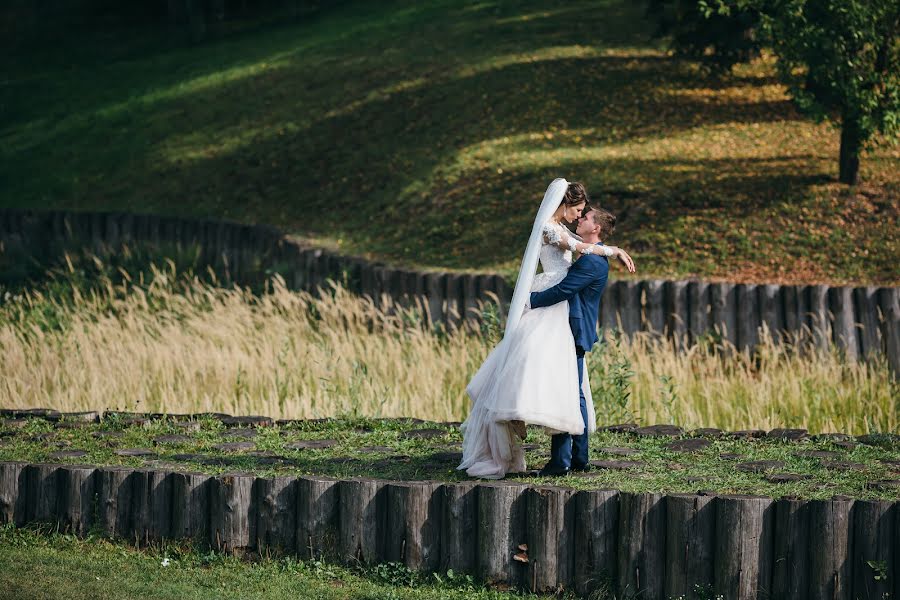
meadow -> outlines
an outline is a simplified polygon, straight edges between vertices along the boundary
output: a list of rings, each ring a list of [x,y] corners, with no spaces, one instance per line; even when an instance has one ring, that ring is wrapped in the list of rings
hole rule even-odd
[[[196,46],[182,46],[162,29],[100,28],[0,55],[4,79],[0,92],[0,207],[108,209],[224,218],[271,224],[325,246],[407,265],[514,272],[543,189],[556,175],[585,182],[596,200],[622,217],[614,242],[633,251],[640,276],[698,276],[740,281],[897,284],[900,255],[900,149],[880,144],[863,156],[860,187],[837,185],[838,131],[805,119],[793,108],[768,55],[721,78],[706,75],[696,64],[670,56],[644,16],[644,3],[621,0],[480,2],[475,4],[430,0],[421,2],[343,2],[310,20],[251,28]]]
[[[277,418],[318,418],[330,416],[411,417],[440,421],[463,421],[470,407],[464,387],[501,334],[488,304],[481,327],[433,328],[418,308],[354,296],[335,284],[318,295],[288,290],[277,275],[262,290],[219,286],[212,273],[179,272],[174,262],[153,264],[138,272],[109,268],[94,256],[95,277],[85,280],[82,263],[70,260],[44,284],[5,291],[0,307],[0,405],[5,408],[43,407],[66,411],[107,410],[171,413],[224,412],[234,414],[262,414]],[[600,425],[634,421],[643,424],[674,423],[684,427],[716,427],[727,430],[802,427],[814,432],[896,432],[900,423],[897,383],[885,363],[846,362],[835,348],[827,352],[765,341],[752,355],[735,351],[710,335],[685,349],[673,341],[640,335],[630,340],[605,331],[606,342],[589,356],[589,373]]]
[[[547,596],[490,590],[467,575],[450,573],[425,575],[413,572],[398,564],[384,564],[369,568],[346,568],[314,561],[304,561],[291,558],[261,558],[253,562],[242,562],[239,558],[172,543],[142,550],[92,536],[85,540],[40,529],[18,529],[4,525],[0,530],[0,598],[57,599],[65,589],[65,597],[73,600],[138,599],[218,600],[223,598],[260,599],[270,600],[304,598],[319,600],[458,600],[469,599],[486,600],[539,599]]]

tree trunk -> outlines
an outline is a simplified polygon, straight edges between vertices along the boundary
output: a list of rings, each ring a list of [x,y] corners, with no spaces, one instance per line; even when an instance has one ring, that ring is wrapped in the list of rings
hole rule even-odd
[[[854,185],[858,183],[859,160],[859,156],[861,148],[861,133],[858,122],[855,118],[844,115],[841,126],[841,137],[839,163],[839,182],[849,185]]]

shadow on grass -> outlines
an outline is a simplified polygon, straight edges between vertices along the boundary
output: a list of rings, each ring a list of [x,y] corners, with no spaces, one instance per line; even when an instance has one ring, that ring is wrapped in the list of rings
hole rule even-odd
[[[783,143],[777,129],[800,119],[786,99],[750,93],[775,82],[770,75],[706,80],[693,65],[663,55],[648,42],[649,27],[638,4],[606,0],[576,6],[528,2],[458,5],[449,1],[384,7],[353,3],[312,24],[263,30],[193,50],[165,51],[108,68],[89,78],[91,93],[65,98],[85,73],[76,69],[32,103],[18,101],[23,112],[10,130],[0,177],[11,183],[0,198],[3,205],[127,209],[272,223],[286,230],[338,240],[354,252],[379,254],[396,260],[454,267],[485,268],[518,258],[518,240],[527,232],[547,181],[560,175],[622,198],[630,197],[636,206],[611,205],[627,212],[628,227],[668,228],[686,214],[728,207],[728,219],[743,218],[760,208],[803,193],[828,178],[832,160]],[[734,149],[756,144],[775,147],[768,156],[745,156]],[[736,102],[728,94],[748,92]]]

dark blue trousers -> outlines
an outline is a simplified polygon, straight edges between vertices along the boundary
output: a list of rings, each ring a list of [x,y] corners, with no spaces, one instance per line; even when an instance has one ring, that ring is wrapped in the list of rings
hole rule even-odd
[[[568,433],[563,433],[552,436],[550,466],[557,468],[580,468],[585,466],[589,460],[588,446],[589,442],[588,435],[586,400],[582,389],[584,366],[584,353],[579,349],[577,354],[580,406],[582,416],[585,427],[582,434],[574,436]]]

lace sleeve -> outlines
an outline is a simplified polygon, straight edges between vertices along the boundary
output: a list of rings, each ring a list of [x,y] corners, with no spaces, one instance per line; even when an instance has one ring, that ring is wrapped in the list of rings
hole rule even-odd
[[[549,222],[544,224],[542,231],[544,240],[545,243],[557,246],[558,247],[564,247],[561,245],[562,239],[561,233],[560,231],[561,227],[552,225],[553,224]]]
[[[546,243],[550,244],[562,249],[583,254],[597,254],[609,257],[613,254],[612,250],[605,246],[599,246],[578,241],[575,236],[571,235],[567,229],[561,225],[548,223],[543,226],[544,239]]]

